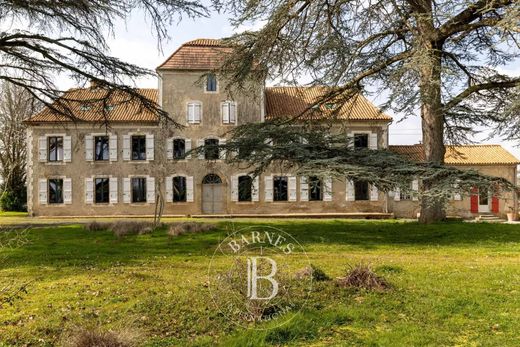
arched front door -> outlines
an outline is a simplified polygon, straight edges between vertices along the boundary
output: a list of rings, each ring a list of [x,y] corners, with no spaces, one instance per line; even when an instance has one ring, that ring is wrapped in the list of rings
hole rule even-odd
[[[214,174],[208,174],[203,178],[202,185],[202,212],[206,214],[213,214],[224,213],[224,186],[221,179],[218,175]]]

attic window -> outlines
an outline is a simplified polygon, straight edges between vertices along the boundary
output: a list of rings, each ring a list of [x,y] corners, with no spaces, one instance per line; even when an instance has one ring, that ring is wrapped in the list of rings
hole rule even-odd
[[[217,92],[217,78],[215,74],[212,73],[207,75],[206,86],[206,92]]]
[[[90,105],[86,104],[82,104],[80,107],[80,110],[83,111],[89,111],[91,109]]]
[[[112,105],[106,105],[104,108],[105,111],[109,112],[113,110],[114,108],[114,106]]]
[[[336,104],[334,103],[327,103],[326,102],[325,107],[328,110],[332,110],[336,108]]]

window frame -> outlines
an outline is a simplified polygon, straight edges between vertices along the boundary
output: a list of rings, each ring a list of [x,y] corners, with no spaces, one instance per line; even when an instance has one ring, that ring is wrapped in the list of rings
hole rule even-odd
[[[108,135],[93,135],[94,139],[93,138],[94,144],[94,151],[93,155],[94,157],[94,161],[101,162],[110,161],[110,136]],[[99,139],[102,138],[106,139],[106,159],[98,159],[98,155],[97,150],[98,146],[97,145],[97,140]],[[103,153],[103,148],[102,151]]]
[[[240,202],[252,202],[253,200],[253,190],[254,182],[253,178],[249,175],[240,175],[237,177],[238,187],[238,197],[237,201]],[[246,199],[242,198],[242,197],[241,193],[245,191],[242,188],[244,179],[247,179],[249,182],[249,187],[248,191],[246,195]]]
[[[206,81],[204,89],[205,93],[218,93],[219,91],[219,84],[218,80],[217,75],[213,73],[210,73],[206,75]],[[214,77],[214,84],[215,90],[209,90],[208,88],[210,80],[210,75],[213,79]]]
[[[131,195],[131,203],[134,204],[140,204],[147,203],[147,177],[141,176],[133,176],[135,177],[131,177],[130,183]],[[144,184],[139,184],[139,188],[142,188],[143,190],[142,194],[137,194],[137,197],[134,190],[135,187],[133,182],[138,180],[144,182]],[[142,198],[140,200],[136,200],[136,197]]]
[[[187,124],[197,125],[202,123],[203,111],[203,103],[200,101],[195,100],[191,101],[186,102],[186,120]],[[199,114],[198,121],[195,120],[195,112],[193,121],[190,121],[190,107],[196,107],[194,106],[199,106]]]
[[[273,178],[273,202],[285,202],[289,201],[289,178],[288,176],[278,175],[274,175]],[[280,191],[281,187],[283,190],[284,181],[285,183],[285,193],[282,191]],[[276,182],[278,179],[279,183],[277,184]],[[283,194],[285,194],[285,198],[283,198]]]
[[[173,160],[182,160],[186,159],[186,139],[182,138],[173,138],[172,142],[173,152]],[[182,141],[183,148],[182,151],[182,156],[177,156],[176,153],[176,142],[180,142],[178,141]]]
[[[178,175],[172,177],[172,202],[175,203],[183,203],[187,202],[187,191],[188,193],[187,184],[187,180],[186,176]],[[176,179],[181,181],[182,182],[181,186],[183,185],[184,190],[185,191],[181,192],[177,189],[176,180]]]
[[[108,177],[94,177],[93,183],[94,185],[94,204],[109,204],[110,202],[110,178]],[[98,192],[97,187],[98,189],[98,185],[97,180],[101,180],[105,181],[106,179],[106,192],[102,190],[102,194],[106,194],[106,201],[98,201]]]
[[[323,201],[323,189],[324,187],[323,180],[316,176],[311,176],[307,178],[308,190],[308,201]],[[317,181],[318,183],[318,189],[317,196],[312,192],[313,188],[313,183],[311,182],[315,182]]]
[[[147,160],[147,152],[146,135],[137,134],[135,135],[131,135],[130,138],[130,149],[131,153],[130,160],[133,161],[138,161],[142,162]],[[135,154],[134,147],[134,138],[144,139],[143,152],[139,152],[139,153],[144,154],[144,158],[140,158],[139,155],[137,159],[134,158],[134,152]],[[141,146],[142,145],[138,146],[141,147]]]
[[[370,201],[370,186],[367,181],[363,181],[357,180],[359,181],[354,181],[354,195],[355,201]],[[361,196],[358,196],[358,185],[362,185],[360,184],[366,185],[366,198]]]
[[[49,135],[51,136],[47,136],[47,161],[50,162],[63,162],[64,160],[64,136],[62,135]],[[55,159],[51,159],[51,154],[53,150],[51,150],[51,140],[52,140],[56,141],[57,145],[58,146],[54,149],[55,151]],[[61,142],[61,158],[59,158],[60,150],[59,152],[60,148],[59,145]],[[60,141],[57,140],[62,140]]]
[[[236,101],[228,100],[224,100],[226,101],[221,102],[221,123],[224,125],[236,125],[237,123],[237,117],[238,105]],[[224,122],[224,106],[228,104],[228,122]],[[231,107],[235,108],[234,109],[234,119],[235,120],[231,121],[231,116],[232,112],[231,111]]]
[[[48,204],[53,205],[57,205],[64,204],[64,179],[62,178],[51,178],[47,180],[47,198]],[[51,199],[51,181],[56,182],[54,183],[61,182],[61,185],[57,184],[56,185],[56,192],[61,193],[56,195],[61,197],[61,199]]]
[[[220,151],[219,147],[218,147],[220,143],[220,139],[212,137],[210,137],[204,139],[204,159],[207,160],[211,161],[215,161],[220,159]],[[206,142],[208,141],[216,141],[216,143],[215,156],[217,157],[213,158],[208,158],[208,153],[211,153],[208,149],[207,147],[215,146],[214,144],[212,145],[208,145]]]
[[[370,135],[369,133],[361,132],[355,132],[357,133],[353,133],[353,148],[356,149],[369,149],[370,147]],[[360,137],[366,138],[366,146],[356,146],[357,138],[361,138]]]

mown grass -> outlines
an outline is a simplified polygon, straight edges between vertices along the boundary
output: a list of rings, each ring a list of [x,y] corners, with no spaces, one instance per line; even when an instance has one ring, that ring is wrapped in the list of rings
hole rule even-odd
[[[59,344],[64,334],[78,327],[94,327],[107,330],[133,329],[143,336],[145,346],[269,346],[273,345],[310,346],[435,346],[444,345],[507,346],[520,345],[520,227],[513,225],[450,223],[426,226],[395,221],[287,220],[259,221],[242,220],[231,222],[220,221],[217,231],[168,238],[165,228],[148,235],[130,236],[119,240],[109,231],[87,232],[79,225],[33,229],[25,236],[27,243],[1,250],[0,261],[0,289],[6,285],[29,283],[27,294],[0,308],[0,346],[22,345],[49,346]],[[393,290],[383,292],[346,289],[336,286],[333,281],[315,283],[313,292],[301,313],[287,313],[293,316],[289,323],[279,326],[277,320],[246,328],[228,322],[212,304],[206,286],[208,265],[218,243],[235,228],[259,224],[274,226],[288,232],[303,245],[310,260],[333,278],[343,275],[350,264],[368,264],[392,284]],[[295,263],[305,264],[303,257],[295,257]]]

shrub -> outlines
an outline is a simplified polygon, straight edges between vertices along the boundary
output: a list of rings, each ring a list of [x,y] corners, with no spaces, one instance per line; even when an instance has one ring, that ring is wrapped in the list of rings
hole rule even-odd
[[[110,230],[112,224],[107,222],[103,222],[93,221],[86,224],[85,225],[85,229],[88,231],[93,232],[106,230]]]
[[[113,331],[101,331],[97,329],[87,329],[83,328],[72,332],[69,336],[66,336],[64,343],[65,346],[76,347],[131,347],[138,346],[138,335],[130,331],[121,331],[117,332]]]
[[[383,290],[390,289],[390,284],[383,277],[379,276],[373,272],[369,266],[365,265],[358,265],[353,268],[347,271],[346,277],[338,279],[338,284],[343,287],[351,287],[364,289],[371,290]]]
[[[153,223],[144,221],[117,221],[112,224],[111,229],[114,234],[117,238],[121,238],[125,236],[132,235],[140,235],[149,233],[153,232],[154,228]]]
[[[169,225],[168,232],[169,237],[175,237],[183,234],[190,233],[194,233],[207,232],[215,230],[218,227],[214,224],[209,223],[191,222],[182,222],[178,223],[174,223]]]
[[[26,212],[26,205],[27,199],[25,187],[23,189],[9,190],[5,190],[0,196],[0,209],[4,211],[9,211],[9,212],[13,211]]]
[[[300,270],[296,273],[296,278],[299,279],[303,279],[309,277],[311,277],[313,281],[326,281],[330,280],[330,278],[323,270],[316,266],[312,264],[311,265],[304,268]]]

